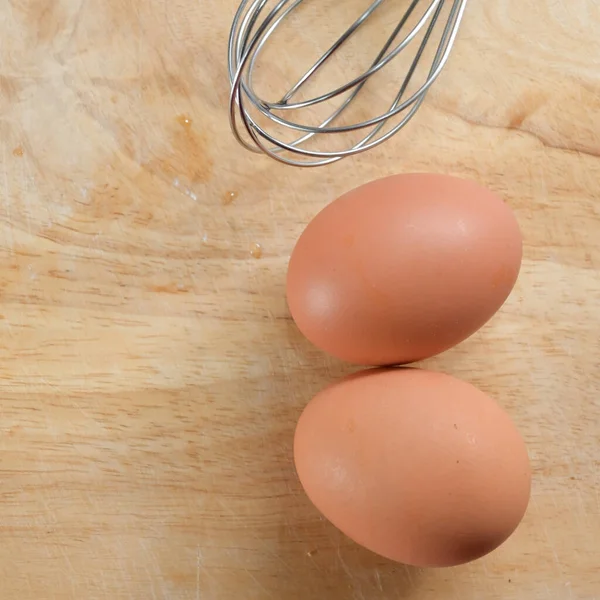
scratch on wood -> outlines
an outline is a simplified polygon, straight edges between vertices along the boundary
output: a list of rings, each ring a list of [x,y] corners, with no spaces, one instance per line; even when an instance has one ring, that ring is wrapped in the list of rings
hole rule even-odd
[[[353,579],[353,575],[347,564],[345,562],[342,556],[340,546],[338,545],[336,552],[337,552],[337,556],[341,566],[344,571],[348,576],[351,579]]]
[[[261,583],[254,575],[250,570],[246,569],[243,569],[258,586],[259,588],[267,594],[269,598],[275,598],[274,594]]]
[[[201,579],[202,557],[200,547],[198,544],[197,549],[196,574],[196,600],[201,600]]]
[[[555,546],[551,539],[547,528],[542,517],[540,524],[541,524],[541,529],[545,538],[549,548],[552,553],[554,561],[562,576],[564,576],[564,571],[558,555],[556,551]],[[533,501],[535,505],[537,512],[541,515],[542,513],[537,502],[534,497]]]
[[[5,191],[4,195],[5,205],[7,216],[7,227],[9,247],[12,251],[14,248],[14,241],[12,233],[12,224],[11,211],[10,204],[11,206],[11,201],[9,193],[9,185],[7,167],[7,162],[6,143],[3,146],[3,163],[4,187]]]
[[[376,570],[375,573],[375,577],[378,589],[381,591],[383,591],[383,587],[381,577],[379,570]]]
[[[251,534],[254,540],[258,542],[265,552],[277,560],[290,571],[293,571],[292,567],[287,563],[283,559],[283,558],[269,548],[265,541],[258,536],[252,529]],[[221,508],[228,512],[232,517],[238,517],[231,508],[225,505],[225,504],[222,500],[218,500]]]

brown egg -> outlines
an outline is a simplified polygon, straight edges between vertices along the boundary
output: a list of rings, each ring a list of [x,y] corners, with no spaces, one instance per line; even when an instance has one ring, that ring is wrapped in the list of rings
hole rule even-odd
[[[463,341],[488,321],[506,300],[518,277],[522,255],[522,240],[516,217],[500,197],[474,182],[449,176],[428,174],[405,174],[373,181],[342,196],[323,209],[309,224],[298,240],[290,260],[287,279],[287,298],[290,311],[301,332],[319,348],[343,360],[366,365],[390,365],[407,363],[433,356]]]
[[[521,521],[529,501],[531,480],[530,465],[525,444],[508,415],[489,397],[471,385],[447,375],[410,368],[367,370],[335,383],[318,394],[303,411],[295,433],[294,454],[297,473],[308,496],[320,512],[351,539],[378,554],[399,562],[422,567],[452,566],[474,560],[494,550],[510,536]]]

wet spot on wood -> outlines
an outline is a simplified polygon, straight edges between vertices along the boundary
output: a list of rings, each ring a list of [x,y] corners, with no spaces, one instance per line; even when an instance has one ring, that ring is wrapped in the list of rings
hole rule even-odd
[[[237,198],[238,196],[238,192],[234,191],[228,191],[223,194],[223,195],[221,199],[221,203],[224,205],[228,205],[233,203]]]
[[[192,120],[189,116],[185,115],[179,115],[176,119],[180,126],[187,130],[191,129],[193,121]]]
[[[257,259],[261,258],[263,254],[263,250],[262,246],[258,243],[253,243],[250,248],[250,254],[253,258]]]

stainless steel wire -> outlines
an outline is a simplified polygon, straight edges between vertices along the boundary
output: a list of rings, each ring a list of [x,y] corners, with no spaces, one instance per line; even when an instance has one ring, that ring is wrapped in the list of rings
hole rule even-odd
[[[242,0],[233,20],[228,44],[228,61],[231,89],[229,110],[231,128],[237,140],[250,151],[265,154],[281,162],[295,166],[323,166],[371,149],[391,138],[412,119],[448,60],[462,20],[467,0],[386,0],[389,2],[406,2],[407,7],[382,49],[364,72],[347,83],[309,99],[293,101],[297,94],[386,1],[374,0],[354,22],[277,102],[269,102],[258,95],[252,82],[257,62],[267,42],[286,18],[307,0]],[[413,50],[414,56],[404,76],[392,75],[400,81],[398,92],[387,111],[368,119],[345,125],[334,124],[356,98],[370,78],[387,67],[402,54]],[[291,112],[324,104],[339,98],[340,102],[329,116],[316,125],[302,124],[287,117]],[[362,131],[361,137],[347,148],[333,151],[313,148],[314,141],[323,137]],[[437,48],[423,81],[405,98],[428,46],[434,39],[434,34],[440,35]],[[297,132],[294,139],[286,142],[275,134],[282,131]],[[266,125],[273,125],[275,131],[269,131]]]

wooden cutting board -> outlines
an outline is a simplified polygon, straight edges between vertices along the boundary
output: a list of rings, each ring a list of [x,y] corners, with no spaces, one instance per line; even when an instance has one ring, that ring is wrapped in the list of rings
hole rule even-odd
[[[227,600],[600,600],[600,5],[597,0],[471,0],[452,59],[410,127],[375,151],[319,170],[293,169],[244,151],[232,138],[227,120],[226,42],[235,0],[2,0],[0,55],[0,251],[1,255],[0,596],[2,600],[104,599]],[[300,490],[290,452],[295,422],[304,405],[321,386],[352,369],[324,356],[299,335],[288,315],[284,295],[285,266],[295,240],[311,217],[338,194],[376,177],[411,170],[443,172],[474,178],[502,194],[518,214],[525,240],[524,268],[514,293],[498,315],[475,337],[426,365],[473,382],[498,399],[515,420],[529,445],[534,471],[533,499],[523,524],[505,545],[484,560],[456,569],[425,572],[393,564],[354,545],[318,515]],[[322,6],[322,24],[295,33],[317,44],[365,0],[349,0],[348,11]],[[280,75],[297,60],[291,34],[272,73]]]

